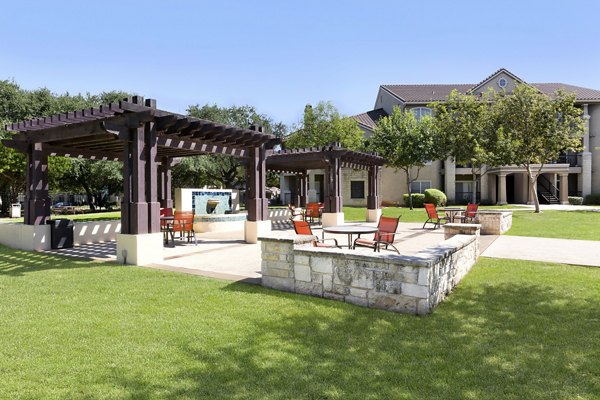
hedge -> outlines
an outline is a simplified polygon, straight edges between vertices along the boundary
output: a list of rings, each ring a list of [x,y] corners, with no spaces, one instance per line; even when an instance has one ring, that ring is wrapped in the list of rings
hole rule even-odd
[[[413,193],[411,194],[412,200],[412,206],[418,208],[422,208],[424,207],[424,203],[425,195],[420,193]],[[408,194],[404,194],[403,196],[404,202],[404,204],[407,208],[409,205],[409,201]]]
[[[431,203],[435,205],[436,207],[441,206],[445,206],[447,202],[447,198],[445,194],[441,191],[437,189],[426,189],[424,193],[424,202],[427,203]]]

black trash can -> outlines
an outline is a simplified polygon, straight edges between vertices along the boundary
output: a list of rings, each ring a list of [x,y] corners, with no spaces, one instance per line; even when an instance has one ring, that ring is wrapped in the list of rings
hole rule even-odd
[[[74,227],[73,221],[68,219],[55,219],[48,222],[51,226],[51,249],[73,248],[74,235],[73,231]]]

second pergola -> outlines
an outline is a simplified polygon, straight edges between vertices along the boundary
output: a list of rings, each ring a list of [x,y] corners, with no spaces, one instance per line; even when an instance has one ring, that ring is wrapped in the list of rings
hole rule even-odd
[[[296,195],[295,204],[299,206],[306,206],[308,194],[308,170],[320,169],[324,170],[324,208],[322,223],[324,227],[344,224],[342,186],[342,168],[350,168],[368,171],[367,213],[366,218],[368,222],[374,222],[378,220],[381,214],[380,205],[380,171],[386,160],[374,153],[367,153],[354,151],[343,148],[338,144],[334,144],[326,146],[275,151],[267,157],[266,164],[268,170],[286,173],[296,174]]]

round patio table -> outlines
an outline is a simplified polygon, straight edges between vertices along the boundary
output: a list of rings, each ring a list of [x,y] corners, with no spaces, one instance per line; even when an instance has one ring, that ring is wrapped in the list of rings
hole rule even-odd
[[[454,219],[457,214],[464,211],[464,208],[456,207],[445,207],[440,211],[444,211],[448,220],[452,223],[454,222]]]
[[[348,248],[353,249],[352,235],[357,234],[359,238],[361,234],[375,233],[379,229],[376,227],[361,225],[340,225],[338,226],[324,227],[323,232],[331,233],[336,234],[348,234]]]

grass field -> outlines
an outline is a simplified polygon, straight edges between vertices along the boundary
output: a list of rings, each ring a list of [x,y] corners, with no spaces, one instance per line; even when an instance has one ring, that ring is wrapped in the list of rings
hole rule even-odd
[[[587,240],[600,240],[600,212],[584,211],[564,211],[548,210],[541,213],[525,212],[513,212],[513,227],[505,234],[509,235],[572,239]]]
[[[588,240],[600,240],[600,213],[589,211],[566,211],[548,210],[537,214],[530,210],[513,211],[513,225],[506,235]],[[411,210],[407,208],[389,207],[383,209],[382,215],[395,217],[401,216],[400,222],[425,222],[426,214],[423,208],[418,208]],[[361,207],[344,207],[345,221],[365,221],[366,208]],[[479,207],[483,209],[498,209],[491,205],[490,207]]]
[[[120,211],[111,211],[107,212],[103,212],[80,214],[52,214],[50,219],[69,219],[80,222],[92,221],[113,220],[120,219],[121,214]],[[23,218],[0,218],[0,222],[23,222]]]
[[[504,260],[482,259],[452,294],[431,316],[418,317],[368,309],[317,298],[274,291],[255,286],[135,267],[75,261],[67,258],[0,248],[0,398],[75,398],[98,399],[163,398],[264,399],[381,399],[385,398],[436,399],[594,399],[600,397],[600,325],[598,310],[600,299],[600,269]]]

